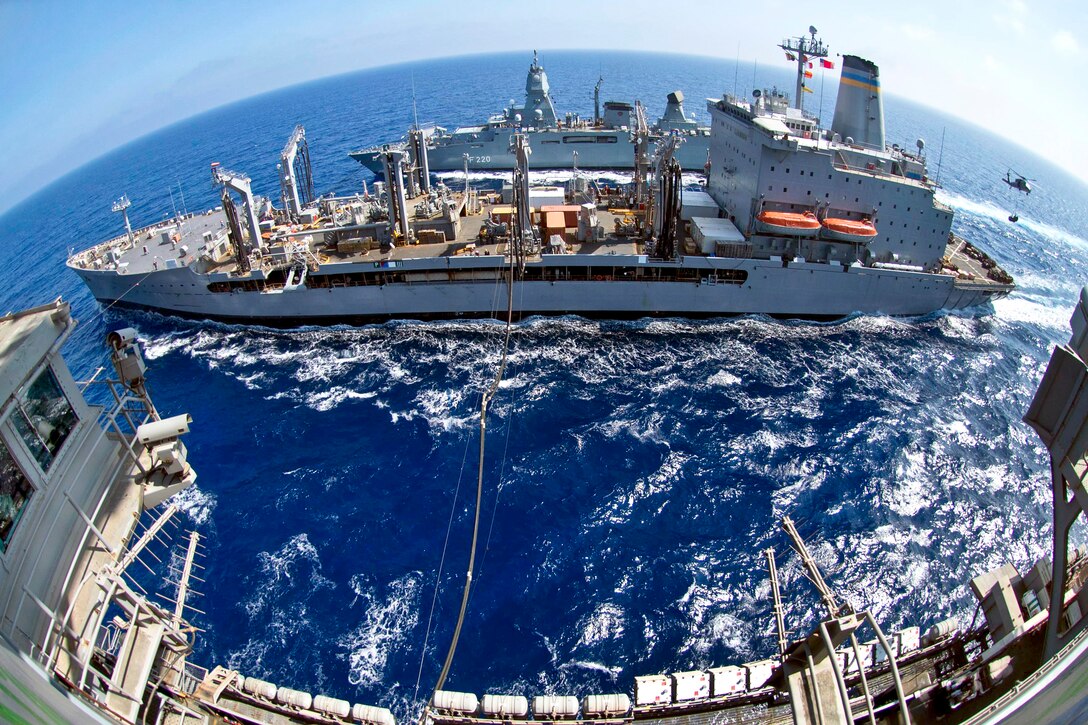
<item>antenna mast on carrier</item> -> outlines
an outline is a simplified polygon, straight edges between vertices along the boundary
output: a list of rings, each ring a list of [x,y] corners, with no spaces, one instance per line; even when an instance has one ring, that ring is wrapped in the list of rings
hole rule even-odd
[[[111,211],[122,213],[129,243],[135,245],[131,225],[128,216],[127,209],[132,205],[126,194],[112,204]]]
[[[786,52],[788,59],[797,61],[797,78],[795,98],[795,107],[800,110],[803,108],[803,98],[806,91],[805,78],[805,73],[811,60],[815,58],[825,58],[829,54],[827,46],[820,40],[816,38],[817,29],[813,26],[809,26],[810,37],[787,38],[778,46]]]

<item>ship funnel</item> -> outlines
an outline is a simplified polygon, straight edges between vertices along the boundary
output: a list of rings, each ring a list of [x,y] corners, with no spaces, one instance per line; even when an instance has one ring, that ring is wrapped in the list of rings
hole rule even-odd
[[[832,129],[842,137],[850,137],[860,145],[881,150],[885,149],[885,137],[882,100],[879,79],[879,69],[874,63],[852,55],[843,55],[842,60],[842,70]]]

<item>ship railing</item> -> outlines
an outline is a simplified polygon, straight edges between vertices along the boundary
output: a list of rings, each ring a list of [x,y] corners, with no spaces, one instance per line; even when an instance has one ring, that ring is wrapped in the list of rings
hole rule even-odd
[[[899,182],[911,184],[924,188],[932,188],[936,185],[923,179],[916,179],[906,176],[894,174],[875,165],[854,165],[847,162],[841,154],[836,153],[832,165],[836,170],[867,175],[876,178],[894,179]]]
[[[104,403],[100,403],[97,420],[99,428],[107,435],[110,431],[120,440],[124,442],[134,463],[140,466],[139,455],[133,445],[137,428],[157,416],[153,405],[148,397],[134,394],[132,390],[117,380],[108,378],[98,378],[105,369],[100,366],[89,379],[78,382],[81,393],[91,401],[97,391],[103,391],[108,395]]]
[[[110,708],[107,702],[108,693],[115,692],[128,698],[144,700],[143,692],[127,692],[113,681],[113,675],[96,664],[93,654],[98,651],[108,654],[115,654],[120,634],[112,635],[108,632],[110,625],[103,627],[95,638],[95,646],[83,654],[64,645],[65,639],[60,634],[65,634],[70,641],[79,642],[81,636],[36,597],[31,595],[34,601],[51,619],[51,625],[47,633],[46,640],[41,647],[32,649],[30,654],[37,659],[44,669],[54,675],[74,694],[120,721],[127,721],[124,717]],[[166,656],[155,660],[162,670],[156,683],[148,679],[147,684],[153,684],[154,695],[161,700],[167,700],[180,707],[185,707],[168,693],[164,694],[160,687],[167,671],[173,671],[181,675],[189,674],[178,667],[176,662],[168,662]],[[54,670],[58,665],[62,652],[79,671],[79,681],[74,681],[59,670]],[[155,614],[155,610],[137,594],[129,590],[134,596],[133,602],[142,612]],[[111,586],[106,599],[111,599],[117,592],[117,588]],[[50,645],[50,636],[57,636]],[[112,644],[113,652],[106,648]],[[168,637],[175,633],[167,632]]]
[[[174,225],[179,221],[191,219],[197,216],[199,212],[188,212],[132,230],[132,242],[130,243],[126,232],[90,247],[77,252],[73,250],[69,253],[67,260],[70,264],[87,263],[100,251],[115,247],[124,252],[133,249],[138,245],[141,238],[148,233]]]
[[[153,417],[154,413],[149,401],[132,395],[118,381],[97,379],[103,368],[99,368],[89,380],[78,383],[84,396],[91,385],[100,385],[108,388],[114,401],[111,407],[98,405],[97,434],[90,446],[96,449],[104,438],[112,434],[122,443],[132,461],[143,470],[134,446],[136,428]],[[66,492],[65,497],[83,523],[79,550],[83,550],[92,536],[110,552],[116,548],[95,525],[112,488],[105,485],[92,511],[88,512]],[[50,664],[54,654],[52,644],[53,638],[62,634],[60,621],[56,614],[30,591],[25,589],[15,616],[16,621],[23,605],[28,598],[48,615],[51,621],[42,645],[36,648],[43,664]],[[68,591],[78,560],[76,556],[69,564],[60,591]],[[51,538],[61,520],[61,508],[46,525]],[[124,458],[118,458],[106,480],[114,480],[124,464]],[[81,457],[80,468],[73,474],[77,479],[85,476],[85,469],[92,457]],[[34,564],[36,568],[42,553],[40,549]],[[69,472],[66,467],[58,476],[67,476]],[[33,644],[33,638],[24,634]]]
[[[101,445],[103,439],[112,433],[122,442],[132,461],[139,465],[139,456],[133,447],[136,428],[154,415],[150,401],[119,390],[123,388],[118,381],[97,379],[104,368],[98,368],[89,380],[78,383],[84,396],[91,385],[106,386],[110,391],[114,402],[112,406],[98,405],[97,436],[87,444],[93,449]],[[17,635],[26,641],[32,654],[48,668],[55,654],[54,639],[64,633],[61,621],[57,614],[25,586],[13,617],[5,617],[4,628],[11,635]],[[65,492],[64,497],[72,507],[83,524],[78,550],[84,550],[92,536],[110,552],[116,548],[95,525],[113,487],[104,486],[91,512]],[[50,620],[42,644],[38,644],[33,636],[16,628],[24,605],[39,607]],[[60,467],[55,474],[58,480],[70,476],[80,479],[87,475],[86,468],[93,456],[80,457],[78,470],[71,472],[74,458],[69,456],[57,462]],[[63,508],[58,508],[48,522],[42,521],[48,539],[61,535],[57,527],[71,525],[71,519],[61,516]],[[59,591],[66,592],[71,585],[79,557],[74,557],[69,564]],[[124,464],[124,458],[117,458],[105,480],[115,480]],[[36,570],[45,549],[39,549],[31,566]]]

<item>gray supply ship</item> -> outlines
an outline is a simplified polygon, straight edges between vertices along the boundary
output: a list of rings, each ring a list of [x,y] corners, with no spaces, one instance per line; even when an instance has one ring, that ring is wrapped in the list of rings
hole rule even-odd
[[[200,534],[177,527],[179,506],[171,499],[197,479],[182,438],[189,431],[189,415],[162,418],[147,393],[146,368],[132,328],[108,335],[114,377],[75,382],[59,351],[74,326],[67,304],[58,302],[0,318],[0,393],[5,413],[0,432],[0,712],[10,722],[214,725],[225,722],[312,725],[397,725],[389,709],[307,691],[305,682],[273,683],[221,666],[207,667],[191,659],[200,611],[192,605],[203,555],[230,561],[230,552],[206,551]],[[734,722],[815,724],[820,723],[1082,723],[1088,707],[1088,549],[1069,544],[1069,530],[1085,513],[1088,434],[1088,288],[1073,313],[1071,342],[1055,350],[1025,419],[1038,433],[1051,458],[1054,527],[1053,551],[1022,573],[1007,563],[970,581],[985,621],[964,627],[955,619],[886,633],[871,612],[855,610],[826,582],[791,520],[781,522],[826,612],[808,636],[791,640],[782,607],[773,550],[766,553],[778,646],[773,658],[682,672],[643,675],[609,693],[468,693],[433,688],[418,704],[419,725],[494,725],[517,722],[613,725]],[[146,570],[158,561],[165,562],[172,582],[161,599],[148,593]],[[100,385],[110,406],[92,406],[82,394]]]
[[[571,113],[559,118],[555,110],[546,73],[535,54],[526,78],[525,101],[522,106],[511,105],[499,114],[491,116],[485,124],[458,128],[451,133],[436,125],[416,126],[425,141],[429,169],[435,171],[480,170],[512,170],[517,162],[511,144],[513,134],[526,134],[533,151],[533,166],[540,169],[633,169],[635,162],[631,141],[637,122],[638,107],[625,102],[607,101],[601,114],[599,98],[600,79],[594,90],[594,119],[588,120]],[[649,128],[654,139],[671,134],[681,135],[686,140],[676,156],[683,170],[702,171],[706,166],[710,130],[685,114],[683,93],[678,90],[668,94],[665,114]],[[376,174],[384,173],[382,154],[390,145],[384,144],[353,152],[348,155]]]
[[[512,285],[515,316],[572,314],[603,317],[768,315],[828,319],[859,313],[914,315],[986,304],[1011,292],[1014,280],[980,249],[952,233],[953,212],[935,197],[937,186],[927,173],[922,141],[915,153],[885,142],[877,66],[868,61],[845,55],[833,126],[826,130],[778,91],[755,93],[751,101],[727,96],[707,103],[713,119],[711,165],[705,191],[683,188],[676,152],[687,143],[681,135],[665,136],[651,152],[652,135],[643,114],[637,114],[632,153],[637,162],[632,187],[621,193],[576,174],[566,187],[530,187],[531,134],[514,134],[512,152],[517,160],[510,185],[491,191],[432,184],[423,132],[411,134],[413,150],[390,148],[381,153],[388,183],[374,184],[373,195],[315,198],[304,129],[297,127],[281,156],[282,207],[253,196],[249,178],[213,163],[212,180],[222,187],[223,207],[131,231],[124,197],[113,208],[125,214],[126,234],[70,256],[68,263],[101,303],[187,316],[273,325],[499,316],[497,286]],[[788,41],[812,58],[825,47],[814,37]]]

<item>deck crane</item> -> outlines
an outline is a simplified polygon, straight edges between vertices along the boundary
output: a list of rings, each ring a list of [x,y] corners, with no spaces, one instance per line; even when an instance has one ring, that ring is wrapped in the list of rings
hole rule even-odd
[[[682,183],[681,168],[674,155],[682,142],[682,138],[675,134],[670,134],[658,140],[652,166],[653,170],[651,181],[653,188],[648,200],[647,229],[654,241],[654,256],[663,259],[674,259],[679,248],[680,232],[680,214],[682,202]]]
[[[513,189],[516,217],[512,238],[513,242],[512,246],[519,273],[523,272],[526,258],[540,251],[538,233],[531,219],[529,176],[528,161],[531,151],[527,135],[520,133],[512,135],[510,149],[517,161],[513,175]]]
[[[309,152],[303,125],[297,125],[281,153],[279,169],[282,205],[293,221],[297,221],[304,207],[312,203],[314,199],[314,191]]]
[[[650,132],[644,108],[640,101],[635,102],[635,126],[632,136],[635,157],[634,159],[635,205],[646,203],[648,177],[650,166],[649,150]]]
[[[227,215],[239,264],[248,270],[248,250],[263,250],[264,246],[256,214],[256,206],[251,187],[251,179],[243,174],[225,169],[217,162],[212,162],[211,169],[213,183],[222,185],[222,198],[224,209]],[[250,235],[250,242],[247,248],[243,238],[244,235],[238,223],[236,207],[230,194],[231,189],[242,196],[247,225]]]
[[[387,209],[391,230],[393,246],[412,243],[413,234],[407,217],[407,202],[405,192],[405,169],[409,154],[402,144],[383,147],[381,156],[388,185],[386,193]]]

